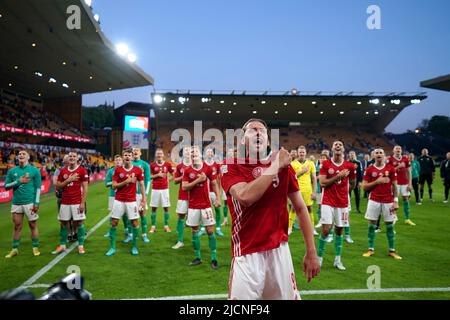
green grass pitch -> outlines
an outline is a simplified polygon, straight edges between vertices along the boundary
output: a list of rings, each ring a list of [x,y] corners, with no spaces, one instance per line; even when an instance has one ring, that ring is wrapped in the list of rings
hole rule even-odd
[[[85,245],[86,254],[81,256],[74,250],[40,278],[34,284],[52,284],[64,276],[68,267],[72,265],[78,265],[85,280],[85,286],[93,295],[93,299],[112,299],[227,294],[231,258],[230,239],[230,225],[224,229],[225,237],[218,239],[218,257],[220,268],[214,271],[209,264],[209,249],[206,235],[202,237],[202,253],[204,264],[190,268],[188,264],[193,258],[190,229],[185,229],[185,247],[179,250],[170,249],[176,241],[176,219],[175,209],[178,187],[171,185],[171,223],[172,233],[164,233],[163,228],[163,211],[158,209],[157,232],[150,236],[151,244],[139,242],[140,256],[130,255],[130,245],[121,244],[123,236],[121,223],[118,232],[117,254],[106,258],[105,253],[109,247],[109,240],[103,237],[109,227],[108,220],[87,239]],[[327,246],[321,274],[308,285],[302,272],[302,261],[304,246],[301,234],[296,230],[290,238],[290,246],[300,291],[318,290],[367,289],[368,266],[375,265],[381,268],[381,288],[423,288],[450,287],[450,233],[446,230],[450,225],[450,206],[443,203],[443,189],[439,180],[434,182],[435,203],[431,203],[426,195],[423,206],[411,205],[411,218],[418,226],[412,227],[403,224],[403,211],[399,210],[399,221],[396,225],[397,236],[396,247],[403,260],[397,261],[387,257],[388,248],[385,229],[376,236],[376,256],[364,259],[361,254],[367,249],[367,224],[362,214],[352,212],[351,220],[353,244],[344,243],[342,261],[348,270],[340,272],[332,267],[334,248],[332,243]],[[10,251],[12,226],[10,216],[10,204],[0,204],[0,292],[19,286],[56,257],[49,253],[58,245],[59,230],[55,197],[51,194],[42,196],[39,223],[42,256],[32,257],[30,233],[27,225],[24,226],[19,256],[9,260],[3,258]],[[303,295],[304,299],[450,299],[450,292],[418,292],[410,293],[401,292],[397,293],[371,293]],[[87,231],[93,227],[107,215],[107,190],[102,183],[90,185],[88,200]],[[43,288],[33,290],[37,296],[44,292]],[[361,210],[365,209],[367,201],[363,200]]]

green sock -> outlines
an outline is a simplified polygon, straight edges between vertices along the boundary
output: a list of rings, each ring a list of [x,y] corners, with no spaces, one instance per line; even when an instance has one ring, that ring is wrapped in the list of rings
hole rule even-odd
[[[83,223],[82,225],[78,227],[77,235],[78,239],[78,242],[79,246],[84,246],[85,234],[85,226]]]
[[[151,224],[152,226],[156,226],[156,212],[157,211],[151,213]]]
[[[211,251],[211,261],[213,260],[217,260],[217,253],[216,238],[213,232],[212,234],[208,234],[209,247]]]
[[[127,220],[128,236],[132,236],[133,232],[133,226],[131,220],[127,219]]]
[[[350,226],[346,226],[348,227],[344,227],[344,230],[345,236],[350,236]]]
[[[20,238],[18,239],[13,239],[12,246],[13,249],[18,249],[20,244]]]
[[[110,240],[111,248],[116,249],[116,235],[117,227],[111,227],[109,234],[110,236]]]
[[[376,231],[375,233],[377,227],[376,224],[369,224],[368,227],[368,245],[369,249],[374,250],[374,243],[376,235]]]
[[[335,235],[334,243],[336,254],[336,256],[341,256],[343,244],[343,236],[341,235]]]
[[[166,211],[164,213],[164,226],[168,226],[169,220],[169,213],[170,212]]]
[[[147,233],[147,219],[146,215],[142,216],[141,217],[141,227],[142,233],[143,235]]]
[[[200,246],[199,232],[197,231],[193,231],[192,234],[192,243],[194,248],[195,254],[195,258],[201,259]]]
[[[128,229],[128,221],[129,221],[127,216],[125,213],[122,217],[122,219],[125,229]]]
[[[38,248],[40,244],[39,239],[40,238],[32,238],[32,247],[34,248]]]
[[[318,256],[321,257],[322,257],[325,250],[325,247],[327,243],[325,239],[321,236],[323,235],[321,233],[319,237],[318,252]]]
[[[387,235],[390,251],[395,251],[395,240],[394,225],[392,224],[386,224],[387,231]]]
[[[220,229],[221,225],[221,215],[220,208],[218,208],[214,207],[216,220],[216,228]]]
[[[184,219],[179,218],[177,224],[178,241],[179,242],[183,242],[184,225]]]
[[[134,248],[137,248],[137,244],[139,233],[139,226],[135,227],[133,227],[132,232],[133,237],[132,244]]]
[[[224,201],[223,211],[223,215],[226,219],[228,216],[229,209],[226,201]]]
[[[403,208],[405,216],[405,219],[410,219],[410,205],[409,200],[405,200],[407,201],[403,201]]]
[[[66,227],[65,226],[60,228],[60,245],[62,245],[66,246],[67,245],[67,241],[68,231]]]

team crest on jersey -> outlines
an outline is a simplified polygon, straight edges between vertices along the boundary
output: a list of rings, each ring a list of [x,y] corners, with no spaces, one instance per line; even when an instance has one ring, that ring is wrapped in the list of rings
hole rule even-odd
[[[328,173],[331,175],[335,173],[335,172],[333,168],[329,168]]]
[[[156,166],[155,171],[159,171],[159,168],[157,167]]]
[[[261,176],[263,172],[263,169],[261,167],[257,167],[253,169],[252,174],[255,179]]]
[[[124,178],[124,174],[122,173],[121,172],[119,176],[121,177],[119,178]]]
[[[221,168],[221,173],[224,174],[228,172],[228,166],[226,165],[222,165]]]
[[[66,174],[64,174],[63,178],[66,179],[68,178],[68,175]]]
[[[373,172],[372,175],[373,178],[375,178],[379,175],[378,174],[377,172]]]
[[[190,173],[189,176],[190,179],[194,179],[195,177],[195,173]]]
[[[389,171],[385,171],[385,176],[389,176]]]

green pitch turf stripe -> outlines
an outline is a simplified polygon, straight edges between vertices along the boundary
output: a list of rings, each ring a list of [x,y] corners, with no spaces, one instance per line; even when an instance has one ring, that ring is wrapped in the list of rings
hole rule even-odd
[[[58,263],[74,249],[77,248],[78,244],[77,242],[71,246],[64,252],[60,254],[30,278],[22,284],[22,287],[28,287],[31,285],[45,274],[51,269]],[[89,231],[86,235],[86,239],[102,225],[107,221],[109,221],[110,216],[109,214],[106,216]]]
[[[450,287],[444,287],[442,288],[396,288],[374,289],[355,289],[333,290],[315,290],[301,291],[300,294],[301,296],[314,295],[337,294],[344,294],[367,293],[396,293],[403,292],[407,293],[416,292],[450,292]],[[164,297],[154,298],[130,299],[123,299],[126,300],[187,300],[220,299],[227,298],[229,294],[213,294],[209,295],[203,295],[181,296]]]

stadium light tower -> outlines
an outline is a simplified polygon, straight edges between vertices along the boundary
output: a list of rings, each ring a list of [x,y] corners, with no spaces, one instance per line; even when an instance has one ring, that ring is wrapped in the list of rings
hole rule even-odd
[[[155,95],[153,98],[154,103],[159,104],[162,102],[163,102],[163,97],[160,95]]]

